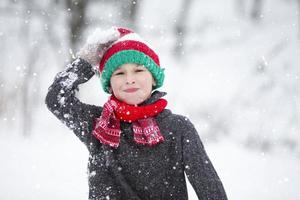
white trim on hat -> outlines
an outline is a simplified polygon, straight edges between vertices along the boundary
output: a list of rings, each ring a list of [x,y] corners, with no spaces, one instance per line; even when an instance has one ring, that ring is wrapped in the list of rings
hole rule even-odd
[[[141,42],[145,44],[151,49],[156,52],[155,47],[154,49],[152,45],[151,45],[145,40],[136,33],[129,33],[120,38],[111,45],[113,45],[119,42],[125,41],[127,40],[131,40]]]
[[[146,41],[139,36],[138,34],[134,33],[131,33],[127,34],[122,37],[115,42],[117,42],[129,40],[133,40],[137,41],[142,42],[148,45]]]

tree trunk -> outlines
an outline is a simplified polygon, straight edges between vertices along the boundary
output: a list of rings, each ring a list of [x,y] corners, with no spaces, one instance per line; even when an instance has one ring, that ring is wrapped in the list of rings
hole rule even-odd
[[[192,0],[183,0],[182,2],[183,4],[181,9],[180,9],[177,23],[175,27],[175,33],[177,38],[174,50],[175,55],[179,57],[183,55],[184,53],[184,45],[186,34],[187,29],[186,25],[187,21],[187,17],[191,7]]]
[[[123,20],[123,24],[128,27],[134,29],[136,32],[137,30],[136,22],[137,16],[137,15],[139,8],[140,3],[141,5],[141,0],[130,0],[128,1],[123,1],[121,4],[121,11]]]
[[[260,21],[262,13],[262,6],[263,0],[253,0],[253,4],[251,12],[251,19],[254,21]]]
[[[21,111],[22,125],[22,129],[21,129],[23,137],[27,137],[30,135],[32,127],[32,111],[29,99],[29,84],[30,78],[29,78],[32,66],[30,63],[26,66],[26,68],[22,82],[21,91]],[[33,58],[27,58],[30,60]],[[27,55],[30,56],[32,55]]]
[[[236,0],[235,3],[236,12],[237,12],[239,16],[244,17],[245,15],[245,11],[246,13],[245,8],[245,1],[243,0]]]
[[[141,2],[141,0],[132,0],[132,1],[130,5],[130,13],[129,18],[135,29],[137,28],[136,25],[137,14],[138,12],[139,6]]]
[[[298,32],[299,30],[298,34],[299,40],[300,38],[300,14],[298,14]],[[298,13],[300,13],[300,0],[298,0]]]
[[[2,76],[2,66],[0,66],[0,91],[1,89],[0,96],[0,117],[4,111],[4,104],[5,100],[4,99],[6,95],[5,94],[6,92],[4,90],[4,80]]]
[[[66,4],[69,12],[70,12],[69,19],[69,28],[70,32],[69,33],[70,47],[72,51],[75,51],[78,45],[78,44],[82,38],[82,33],[85,26],[85,19],[87,2],[89,1],[85,0],[66,0]]]
[[[30,135],[31,131],[32,123],[31,118],[32,120],[32,113],[30,113],[30,103],[28,99],[29,97],[28,92],[29,94],[29,77],[32,66],[30,62],[30,61],[34,55],[31,55],[30,50],[29,40],[30,30],[30,16],[32,16],[28,14],[28,10],[32,9],[31,4],[27,2],[23,2],[25,3],[23,10],[23,15],[26,22],[28,23],[24,23],[23,28],[22,26],[21,30],[23,37],[22,39],[24,43],[24,47],[26,50],[27,55],[26,60],[26,64],[23,74],[23,78],[20,85],[21,85],[20,89],[21,93],[20,97],[21,102],[20,107],[21,113],[21,120],[22,124],[21,129],[21,133],[24,137],[28,137]]]

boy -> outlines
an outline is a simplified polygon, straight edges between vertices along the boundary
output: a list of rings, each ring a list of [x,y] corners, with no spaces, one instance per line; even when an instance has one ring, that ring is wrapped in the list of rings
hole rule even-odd
[[[163,97],[166,93],[153,90],[162,86],[164,78],[164,71],[160,66],[159,59],[154,50],[133,31],[127,29],[114,27],[106,31],[97,31],[88,39],[87,44],[79,51],[77,59],[62,72],[57,75],[54,82],[50,87],[46,99],[46,104],[56,117],[63,121],[87,147],[90,154],[88,166],[89,174],[89,200],[108,199],[123,200],[166,200],[170,199],[179,200],[188,199],[184,172],[186,174],[196,192],[199,199],[222,200],[227,199],[223,186],[206,153],[196,130],[193,125],[186,117],[174,114],[169,109],[165,109],[167,102]],[[97,72],[101,77],[101,81],[104,91],[111,94],[109,100],[101,107],[82,103],[74,96],[78,85],[87,82],[94,74],[93,66],[99,65]]]

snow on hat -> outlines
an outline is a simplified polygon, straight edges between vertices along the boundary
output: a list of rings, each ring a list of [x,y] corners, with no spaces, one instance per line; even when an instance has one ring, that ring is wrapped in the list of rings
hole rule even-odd
[[[101,76],[101,80],[102,86],[105,92],[109,93],[110,79],[114,71],[124,64],[129,63],[134,63],[145,66],[151,73],[154,78],[156,82],[154,89],[161,87],[163,85],[164,77],[164,69],[161,69],[158,55],[155,52],[139,35],[135,33],[131,30],[124,28],[117,28],[120,34],[120,38],[116,41],[107,49],[102,58],[99,65],[99,69]]]

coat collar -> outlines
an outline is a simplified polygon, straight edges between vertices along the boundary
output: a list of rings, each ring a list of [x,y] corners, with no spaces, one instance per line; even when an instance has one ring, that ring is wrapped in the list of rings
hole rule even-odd
[[[162,97],[166,95],[168,93],[159,91],[155,90],[157,91],[155,91],[151,94],[150,98],[149,98],[142,103],[140,105],[142,106],[151,104],[157,101]]]
[[[150,98],[149,98],[140,105],[146,105],[151,104],[155,102],[166,95],[168,94],[166,92],[162,92],[157,90],[152,93]],[[159,121],[173,113],[168,109],[164,109],[161,113],[157,115],[157,120]]]

